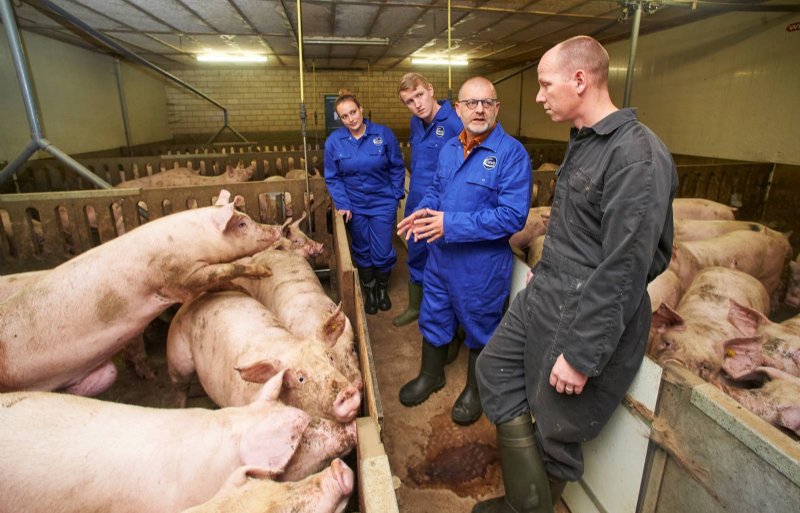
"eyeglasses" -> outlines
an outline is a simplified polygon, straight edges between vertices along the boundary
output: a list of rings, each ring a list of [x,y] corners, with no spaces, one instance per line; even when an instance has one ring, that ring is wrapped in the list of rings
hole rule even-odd
[[[458,100],[458,103],[465,105],[469,110],[474,110],[477,106],[480,102],[484,108],[488,109],[493,107],[499,103],[499,100],[495,98],[487,98],[483,99],[474,99]]]

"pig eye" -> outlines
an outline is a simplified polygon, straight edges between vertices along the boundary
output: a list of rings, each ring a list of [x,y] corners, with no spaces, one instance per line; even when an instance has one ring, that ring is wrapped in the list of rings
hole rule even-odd
[[[239,228],[245,228],[246,226],[246,222],[243,220],[239,222]]]

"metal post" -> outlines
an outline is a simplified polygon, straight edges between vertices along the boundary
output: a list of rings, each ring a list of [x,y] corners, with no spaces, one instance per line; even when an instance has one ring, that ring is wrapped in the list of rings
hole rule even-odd
[[[17,158],[8,164],[0,173],[0,185],[10,178],[24,162],[39,149],[46,151],[87,179],[99,187],[109,189],[113,187],[109,184],[61,151],[44,138],[39,119],[38,109],[33,91],[32,83],[26,58],[20,42],[20,38],[14,13],[8,0],[0,0],[0,11],[6,31],[13,62],[15,67],[31,132],[31,141]]]
[[[125,99],[124,88],[122,82],[122,76],[121,67],[119,59],[115,58],[115,69],[117,82],[118,94],[119,97],[125,138],[127,148],[131,146],[128,115],[127,107]]]
[[[640,27],[642,12],[641,2],[637,2],[633,8],[635,9],[634,16],[631,39],[631,46],[627,71],[623,107],[630,107],[630,102],[635,60],[637,48]]]

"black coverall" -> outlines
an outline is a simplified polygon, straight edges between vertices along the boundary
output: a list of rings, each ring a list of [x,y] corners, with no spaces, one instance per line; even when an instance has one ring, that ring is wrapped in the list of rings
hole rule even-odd
[[[634,109],[623,109],[613,113],[591,127],[572,129],[565,159],[557,174],[557,184],[541,260],[534,268],[532,281],[518,294],[478,360],[476,369],[483,408],[490,422],[502,423],[530,411],[535,418],[536,434],[549,475],[566,480],[578,480],[584,471],[581,444],[596,437],[624,396],[644,357],[652,311],[645,286],[667,268],[671,255],[673,235],[672,202],[678,185],[674,161],[664,144],[636,118]],[[562,353],[569,364],[589,377],[582,395],[559,394],[548,382],[556,358]]]

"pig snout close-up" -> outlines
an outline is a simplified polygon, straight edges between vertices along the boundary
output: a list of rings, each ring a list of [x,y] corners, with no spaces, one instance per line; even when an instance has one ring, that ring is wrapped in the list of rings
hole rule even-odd
[[[226,287],[236,277],[262,277],[269,274],[269,268],[242,259],[269,247],[280,237],[280,227],[256,223],[246,215],[235,210],[232,202],[222,205],[193,209],[161,217],[77,256],[30,281],[0,304],[0,355],[0,391],[29,390],[63,390],[84,395],[96,395],[107,389],[116,378],[111,357],[143,332],[144,328],[172,304],[188,301],[205,290]]]
[[[177,391],[179,404],[185,403],[186,392],[191,376],[196,373],[200,382],[211,399],[219,406],[246,405],[258,391],[261,384],[279,373],[283,376],[284,387],[281,398],[287,403],[302,409],[311,414],[343,422],[349,422],[357,416],[361,401],[360,390],[337,370],[325,348],[336,341],[342,333],[345,324],[341,322],[328,333],[328,342],[300,338],[289,332],[262,303],[243,293],[230,291],[206,294],[182,306],[173,320],[168,334],[167,357],[170,375]]]

